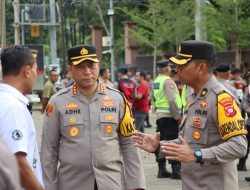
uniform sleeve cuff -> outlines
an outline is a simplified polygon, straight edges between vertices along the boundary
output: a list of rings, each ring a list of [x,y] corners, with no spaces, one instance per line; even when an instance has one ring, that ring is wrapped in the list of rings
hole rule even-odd
[[[215,158],[214,154],[211,150],[207,149],[201,149],[202,155],[202,156],[204,162],[214,160]]]

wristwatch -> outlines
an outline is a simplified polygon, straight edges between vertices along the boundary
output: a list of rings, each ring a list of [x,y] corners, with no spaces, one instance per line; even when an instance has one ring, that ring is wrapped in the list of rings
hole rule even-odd
[[[196,163],[198,163],[202,164],[203,162],[202,153],[200,149],[198,149],[194,151],[194,155],[196,158]]]

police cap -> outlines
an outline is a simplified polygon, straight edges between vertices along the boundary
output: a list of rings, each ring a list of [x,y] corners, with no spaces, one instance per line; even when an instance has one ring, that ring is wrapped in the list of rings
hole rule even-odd
[[[157,61],[157,67],[162,68],[168,66],[170,62],[168,61],[170,60],[165,59]]]
[[[235,67],[231,69],[230,72],[232,74],[240,74],[241,72],[240,68],[236,67]]]
[[[96,63],[100,62],[99,61],[97,57],[96,47],[92,45],[78,45],[80,46],[75,46],[68,49],[68,55],[69,63],[72,63],[73,65],[77,65],[86,60],[88,60],[92,61]]]
[[[230,65],[228,64],[223,63],[219,65],[215,68],[215,71],[220,72],[228,72],[230,69]]]
[[[172,62],[179,65],[183,65],[187,63],[192,60],[198,59],[209,60],[214,60],[216,55],[214,44],[210,42],[205,41],[189,40],[187,41],[183,41],[180,46],[178,55],[169,59]]]

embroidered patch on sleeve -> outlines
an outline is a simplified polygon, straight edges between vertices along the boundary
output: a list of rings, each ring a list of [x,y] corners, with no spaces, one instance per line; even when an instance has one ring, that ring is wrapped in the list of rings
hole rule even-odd
[[[247,130],[246,129],[244,120],[241,115],[241,113],[236,103],[233,98],[227,93],[223,93],[218,96],[218,125],[221,137],[224,141],[234,136],[239,135],[243,135],[247,134]]]
[[[125,104],[125,112],[123,117],[121,121],[119,126],[120,132],[123,136],[127,137],[131,136],[137,131],[134,123],[134,119],[132,115],[130,107],[127,101],[125,100],[123,101],[127,102]]]
[[[51,115],[54,111],[54,104],[50,103],[49,103],[46,108],[46,113],[47,117],[50,117]]]

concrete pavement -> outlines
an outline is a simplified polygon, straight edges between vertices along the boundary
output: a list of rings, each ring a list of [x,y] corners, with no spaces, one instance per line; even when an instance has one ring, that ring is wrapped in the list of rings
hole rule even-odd
[[[144,166],[145,173],[146,179],[147,190],[181,190],[181,182],[180,180],[166,179],[159,179],[156,177],[158,169],[157,170],[157,165],[155,161],[155,156],[146,152],[142,151],[142,158]],[[43,119],[43,115],[38,111],[33,111],[33,117],[37,131],[38,144],[40,146],[42,127]],[[250,188],[249,183],[248,183],[244,180],[245,176],[250,176],[250,162],[248,158],[247,165],[248,171],[246,172],[239,172],[239,184],[240,190],[249,190]],[[146,128],[146,133],[154,134],[155,132],[155,116],[152,114],[150,114],[150,121],[153,126],[152,128]],[[167,170],[171,172],[171,169],[169,165],[167,165]]]

